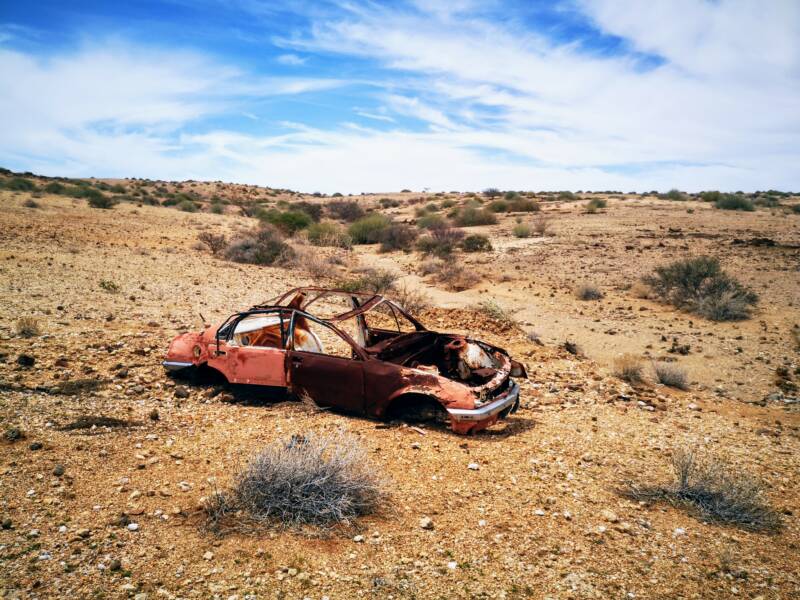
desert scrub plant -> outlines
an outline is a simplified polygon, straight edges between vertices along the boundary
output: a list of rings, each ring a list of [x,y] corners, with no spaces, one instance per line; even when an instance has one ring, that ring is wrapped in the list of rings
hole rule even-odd
[[[666,362],[661,361],[653,363],[653,369],[658,383],[681,390],[687,390],[689,387],[688,376],[686,370],[679,366]]]
[[[312,224],[313,220],[306,212],[299,210],[281,211],[274,209],[260,212],[259,219],[276,227],[285,234],[290,236],[295,234],[299,230],[307,228]]]
[[[455,224],[460,227],[467,227],[483,225],[497,224],[497,217],[491,212],[485,209],[481,209],[470,206],[465,206],[456,213],[455,218]]]
[[[107,196],[95,189],[87,189],[84,194],[88,204],[90,207],[98,209],[111,209],[117,204],[116,200]]]
[[[0,189],[5,189],[11,191],[32,191],[36,189],[36,185],[31,181],[23,177],[14,177],[4,180],[0,180]]]
[[[491,202],[487,205],[487,209],[495,213],[499,213],[508,212],[509,208],[509,204],[506,200],[502,199],[496,199]]]
[[[232,240],[225,253],[226,258],[235,262],[262,265],[272,265],[283,259],[291,258],[293,251],[290,246],[286,244],[280,232],[273,226],[269,224],[263,224],[259,229],[242,235]]]
[[[593,214],[597,213],[599,209],[606,208],[607,204],[607,200],[603,199],[594,198],[587,203],[586,208],[587,213]]]
[[[345,230],[335,222],[324,221],[310,225],[307,231],[307,236],[310,243],[317,246],[328,246],[348,249],[352,247],[352,240]]]
[[[490,239],[486,236],[478,234],[473,234],[465,237],[461,243],[461,247],[464,252],[478,252],[491,251],[493,248],[491,244]]]
[[[507,327],[515,327],[519,324],[511,312],[492,299],[480,302],[476,307],[476,309],[487,317]]]
[[[688,198],[683,192],[675,188],[673,188],[666,193],[659,196],[660,198],[675,201],[684,201]]]
[[[338,220],[349,222],[353,222],[363,217],[365,213],[362,207],[355,201],[333,201],[326,204],[325,208],[330,216]]]
[[[392,223],[382,231],[380,237],[380,252],[387,252],[399,250],[407,253],[411,251],[418,235],[416,230],[408,225],[403,223]]]
[[[407,311],[413,315],[421,312],[431,307],[431,297],[419,288],[411,286],[407,283],[403,283],[391,292],[391,297]]]
[[[603,299],[603,293],[596,285],[585,283],[576,287],[575,294],[578,299],[586,301]]]
[[[252,527],[253,524],[283,528],[309,525],[321,527],[349,524],[355,518],[376,512],[386,499],[382,484],[376,475],[377,471],[371,464],[366,453],[354,438],[342,433],[294,435],[287,439],[274,441],[253,457],[242,471],[235,475],[232,487],[225,491],[214,493],[205,505],[206,524],[212,531]]]
[[[40,208],[40,206],[36,201],[31,198],[27,198],[22,204],[23,207],[27,208],[36,209]]]
[[[755,207],[752,201],[748,198],[742,195],[734,194],[724,194],[714,202],[715,208],[725,210],[734,210],[751,212],[755,210]]]
[[[516,223],[512,230],[513,235],[518,238],[528,238],[533,236],[533,229],[529,224],[525,223]]]
[[[489,198],[495,198],[499,197],[503,194],[502,193],[498,188],[490,187],[491,188],[487,188],[482,192],[484,196],[488,197]]]
[[[757,294],[724,272],[716,258],[705,256],[677,261],[664,266],[657,267],[653,275],[645,276],[643,280],[661,300],[714,321],[729,321],[749,318],[751,309],[758,301]]]
[[[103,290],[109,293],[116,293],[120,291],[119,285],[113,281],[109,280],[101,280],[99,283],[99,287]]]
[[[539,215],[533,219],[532,224],[533,229],[536,234],[541,237],[548,235],[550,232],[552,224],[552,219],[550,216],[542,214],[543,215]]]
[[[416,223],[419,228],[424,229],[432,229],[446,227],[448,224],[446,219],[442,215],[434,213],[425,213],[417,219]]]
[[[741,471],[738,467],[715,460],[700,460],[690,451],[680,449],[673,452],[672,462],[675,475],[675,482],[665,485],[642,484],[628,481],[617,491],[624,497],[640,502],[664,502],[687,509],[695,516],[706,521],[737,527],[748,531],[765,532],[775,532],[781,528],[780,516],[763,499],[763,482]]]
[[[42,334],[39,322],[35,317],[29,316],[25,316],[18,319],[16,323],[16,333],[18,337],[27,338],[36,337]]]
[[[541,208],[539,203],[532,199],[522,197],[518,195],[509,202],[509,206],[508,208],[509,212],[538,212]]]
[[[799,204],[795,204],[791,206],[791,211],[796,214],[800,214],[800,202]]]
[[[224,234],[216,234],[209,232],[202,232],[198,234],[198,241],[202,244],[215,256],[221,255],[228,247],[228,243]]]
[[[630,354],[626,354],[615,359],[614,364],[614,375],[620,379],[634,385],[644,382],[644,367],[642,361],[636,356]]]
[[[340,281],[336,284],[336,288],[344,291],[353,292],[369,292],[377,294],[384,294],[394,290],[398,277],[396,273],[385,269],[375,268],[376,269],[368,268],[361,272],[361,274],[355,278]]]
[[[357,220],[349,226],[348,232],[354,244],[371,244],[380,242],[384,231],[390,226],[391,220],[384,215],[377,213],[373,213]]]
[[[452,254],[456,249],[461,241],[464,237],[464,232],[456,228],[444,227],[431,229],[428,234],[420,238],[417,244],[417,249],[424,254],[429,255],[434,255],[443,258]]]

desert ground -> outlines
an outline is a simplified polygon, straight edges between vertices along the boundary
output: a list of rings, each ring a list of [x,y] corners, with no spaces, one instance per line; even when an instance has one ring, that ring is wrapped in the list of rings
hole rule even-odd
[[[198,234],[208,231],[234,237],[257,225],[234,201],[215,214],[202,202],[197,213],[152,205],[133,195],[107,210],[88,207],[86,200],[38,191],[0,190],[0,422],[0,592],[4,598],[388,598],[800,598],[800,484],[800,408],[793,387],[800,363],[800,214],[773,205],[750,212],[720,210],[693,197],[680,201],[631,194],[542,195],[537,214],[501,214],[495,224],[463,228],[489,237],[493,250],[451,256],[475,279],[458,290],[423,272],[421,252],[381,251],[375,243],[348,248],[312,247],[300,234],[290,241],[302,255],[291,265],[263,266],[230,262],[198,246]],[[386,269],[429,299],[418,318],[432,330],[465,332],[504,347],[528,368],[519,412],[486,431],[466,438],[436,426],[414,427],[321,411],[300,402],[240,401],[207,386],[185,385],[166,376],[160,364],[171,338],[301,285],[335,285],[370,268]],[[216,533],[204,527],[203,499],[223,487],[259,448],[297,433],[346,431],[363,446],[389,497],[380,511],[329,531],[272,528]],[[764,481],[767,502],[780,514],[783,526],[775,533],[755,532],[701,520],[677,505],[630,501],[616,492],[626,480],[669,481],[671,456],[676,449],[690,449]],[[761,298],[750,320],[713,322],[642,295],[636,282],[660,264],[710,254]],[[633,386],[615,375],[615,362],[622,354],[674,363],[688,372],[690,387],[682,391],[648,381]],[[420,205],[466,201],[464,194],[404,193],[348,198],[401,222],[414,223]],[[301,201],[323,205],[332,199],[248,186],[185,184],[203,197],[216,193],[270,206]],[[511,229],[545,214],[549,222],[547,234],[516,238]],[[123,419],[126,426],[69,429],[81,416]],[[574,290],[585,283],[600,288],[601,300],[578,300]],[[27,338],[18,331],[21,318],[33,317],[39,331]],[[604,198],[608,205],[593,213],[585,209],[591,198]],[[132,189],[141,181],[106,181]],[[481,309],[488,300],[501,311]]]

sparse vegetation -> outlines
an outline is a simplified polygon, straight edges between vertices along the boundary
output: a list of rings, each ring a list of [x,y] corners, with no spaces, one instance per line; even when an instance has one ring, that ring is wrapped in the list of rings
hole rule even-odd
[[[227,492],[215,492],[206,504],[207,526],[213,530],[243,526],[251,529],[253,524],[292,527],[307,525],[327,527],[339,524],[349,524],[352,519],[376,512],[385,499],[385,495],[366,454],[355,439],[342,434],[309,434],[293,436],[285,440],[276,440],[255,456],[241,473],[236,475],[233,485]]]
[[[541,214],[534,218],[532,222],[532,227],[534,231],[538,236],[542,237],[548,235],[550,231],[552,224],[552,219],[549,215]]]
[[[514,327],[518,325],[517,320],[513,317],[513,313],[499,304],[492,299],[480,302],[477,306],[477,310],[485,315],[489,318],[505,326]]]
[[[685,201],[688,197],[683,192],[677,189],[673,188],[666,193],[660,196],[661,198],[674,201]]]
[[[13,177],[9,179],[0,180],[0,189],[5,189],[11,191],[33,191],[36,189],[36,185],[28,179],[21,177]]]
[[[216,234],[205,231],[198,234],[198,241],[206,247],[214,256],[218,256],[224,253],[228,246],[227,240],[224,234]]]
[[[403,307],[410,314],[415,315],[427,309],[431,306],[431,297],[419,288],[403,283],[391,292],[391,297]]]
[[[327,212],[335,219],[349,222],[353,222],[364,216],[365,212],[358,202],[354,201],[332,201],[325,205]]]
[[[603,293],[595,284],[585,283],[578,286],[575,291],[575,294],[578,299],[586,301],[603,299]]]
[[[392,223],[383,230],[380,236],[380,252],[387,252],[400,250],[406,252],[410,252],[417,238],[417,231],[408,225],[403,223]]]
[[[383,269],[364,269],[358,277],[351,279],[341,281],[336,284],[336,288],[346,291],[355,292],[369,292],[377,294],[385,294],[390,291],[394,290],[398,275],[391,271]]]
[[[478,252],[491,251],[493,248],[491,243],[488,237],[480,234],[473,234],[465,237],[461,243],[461,247],[464,252]]]
[[[529,224],[525,223],[516,223],[512,230],[513,235],[518,238],[528,238],[533,236],[533,229]]]
[[[442,215],[434,213],[426,213],[417,219],[417,226],[422,229],[435,229],[449,226],[448,225],[447,221]]]
[[[642,279],[662,301],[668,302],[679,308],[690,311],[715,321],[729,321],[749,318],[751,309],[758,301],[758,295],[724,272],[716,258],[706,256],[677,261],[665,266],[657,267],[654,274]]]
[[[281,211],[274,209],[268,211],[264,211],[259,214],[259,218],[263,221],[273,225],[285,234],[290,236],[302,229],[309,227],[313,221],[312,217],[302,210],[297,210]]]
[[[707,461],[698,460],[691,451],[678,450],[673,453],[673,465],[675,480],[672,484],[664,485],[641,484],[629,481],[619,491],[624,497],[641,502],[664,502],[689,509],[698,518],[751,531],[775,532],[781,528],[780,516],[764,502],[763,495],[763,484],[734,466],[713,460]]]
[[[674,364],[666,362],[655,362],[653,366],[656,379],[661,384],[681,390],[686,390],[689,388],[688,377],[686,370]]]
[[[28,198],[23,202],[22,206],[26,208],[36,209],[40,208],[40,205],[34,200],[32,198]]]
[[[423,254],[431,254],[442,258],[451,255],[457,248],[459,244],[464,237],[464,233],[458,229],[448,227],[434,228],[425,236],[418,240],[417,247]]]
[[[260,228],[254,231],[240,236],[232,240],[225,253],[226,258],[235,262],[263,265],[271,265],[279,261],[283,258],[290,258],[294,252],[289,245],[285,243],[282,235],[273,225],[263,224]]]
[[[751,212],[755,210],[755,206],[751,200],[743,195],[733,194],[724,194],[714,202],[715,208],[725,210],[731,210]]]
[[[100,280],[99,287],[103,290],[109,293],[118,293],[120,290],[119,285],[113,281],[109,280]]]
[[[387,217],[379,213],[374,213],[361,218],[350,225],[348,232],[354,244],[371,244],[380,242],[385,230],[390,226],[391,220]]]
[[[454,221],[457,226],[462,227],[470,227],[475,226],[497,224],[497,218],[493,213],[485,209],[481,209],[470,206],[466,206],[456,213]]]
[[[112,198],[107,196],[95,189],[88,189],[84,196],[86,199],[89,206],[98,209],[112,209],[118,202]]]
[[[635,356],[630,354],[625,354],[614,361],[614,375],[632,385],[641,384],[644,380],[644,366],[641,360]]]
[[[587,203],[586,208],[586,212],[592,214],[597,213],[599,209],[606,208],[608,202],[604,199],[594,198]]]
[[[336,223],[328,221],[324,221],[319,223],[315,223],[309,226],[307,233],[308,239],[311,244],[318,246],[329,246],[343,248],[352,248],[352,240],[347,232],[341,226]]]
[[[25,316],[18,319],[16,323],[16,333],[18,337],[27,338],[36,337],[41,335],[41,328],[38,319],[32,316]]]

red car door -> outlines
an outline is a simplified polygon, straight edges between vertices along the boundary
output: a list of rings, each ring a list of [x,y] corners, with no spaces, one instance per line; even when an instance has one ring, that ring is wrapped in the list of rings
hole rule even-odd
[[[304,318],[301,323],[295,323],[292,334],[292,342],[287,352],[288,381],[291,391],[300,397],[306,395],[320,406],[336,408],[347,412],[364,413],[364,361],[352,342],[348,340],[335,329],[323,323]]]

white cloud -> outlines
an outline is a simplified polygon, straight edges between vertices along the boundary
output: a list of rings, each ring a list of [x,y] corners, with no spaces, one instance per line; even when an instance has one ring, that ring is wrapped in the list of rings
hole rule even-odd
[[[282,54],[277,57],[276,61],[282,64],[290,66],[300,66],[306,64],[307,58],[299,56],[295,54],[288,53],[286,54]]]
[[[387,73],[375,97],[383,106],[365,108],[363,96],[354,101],[354,114],[393,125],[389,131],[340,122],[319,129],[303,123],[281,123],[284,133],[258,136],[218,129],[197,135],[189,126],[211,116],[252,113],[246,102],[258,97],[319,92],[352,82],[310,78],[262,78],[198,54],[107,44],[44,60],[0,48],[0,155],[47,173],[80,175],[91,174],[243,181],[296,189],[347,192],[411,189],[479,189],[490,186],[524,189],[712,189],[800,188],[800,110],[800,5],[791,3],[657,1],[640,6],[606,0],[575,0],[575,5],[603,32],[623,38],[630,49],[662,57],[661,65],[645,69],[637,55],[594,55],[571,44],[558,44],[529,28],[524,30],[511,19],[499,24],[480,14],[489,5],[465,0],[458,3],[420,2],[413,12],[362,6],[333,18],[317,16],[307,36],[280,41],[288,49],[365,58],[379,62]],[[425,130],[403,130],[407,117],[425,122]]]

